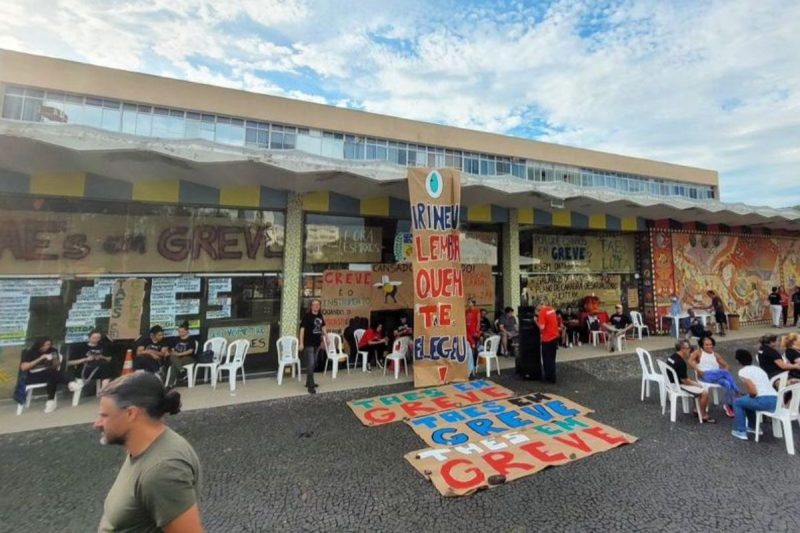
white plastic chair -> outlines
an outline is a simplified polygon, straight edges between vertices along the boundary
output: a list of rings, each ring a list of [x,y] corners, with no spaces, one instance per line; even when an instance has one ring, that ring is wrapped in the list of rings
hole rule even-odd
[[[586,320],[587,326],[589,330],[590,335],[590,339],[593,346],[597,346],[601,339],[605,343],[607,343],[609,337],[606,331],[602,329],[597,318],[593,316],[589,315]],[[592,323],[597,323],[600,328],[597,330],[592,330]]]
[[[217,378],[213,384],[214,388],[222,372],[227,371],[229,378],[230,391],[235,393],[236,383],[236,374],[241,368],[242,379],[243,383],[246,383],[244,368],[244,362],[251,343],[245,339],[239,339],[230,343],[227,348],[227,354],[225,362],[219,365],[216,370],[217,374]]]
[[[217,370],[222,361],[226,353],[227,345],[227,339],[220,337],[214,337],[206,341],[203,346],[203,352],[210,350],[213,352],[213,358],[211,363],[195,363],[193,369],[192,375],[189,383],[189,387],[194,387],[197,377],[198,371],[202,368],[204,371],[204,382],[208,383],[209,373],[210,370],[212,382],[212,387],[216,389],[216,384]]]
[[[774,376],[770,380],[770,385],[774,388],[779,391],[787,386],[789,377],[789,373],[788,370]]]
[[[632,334],[635,329],[637,335],[640,341],[642,338],[642,332],[646,330],[649,338],[650,334],[648,326],[643,323],[643,319],[641,313],[637,311],[631,311],[630,314],[634,329],[634,330],[631,330]]]
[[[500,376],[500,367],[497,353],[499,348],[501,339],[499,335],[495,335],[488,338],[484,341],[483,351],[479,351],[478,356],[478,366],[480,365],[482,358],[486,367],[486,376],[490,377],[492,361],[495,361],[497,375]]]
[[[641,395],[641,401],[643,401],[646,395],[649,399],[650,391],[650,382],[656,383],[659,388],[660,405],[664,406],[666,399],[666,392],[664,384],[665,375],[655,371],[651,354],[648,351],[641,348],[636,348],[636,352],[639,360],[642,372]]]
[[[405,371],[405,375],[408,376],[408,364],[406,360],[406,353],[408,344],[404,343],[402,339],[396,339],[393,344],[392,353],[386,356],[386,361],[383,368],[383,375],[385,376],[389,361],[394,361],[394,376],[395,380],[399,379],[399,372],[400,364],[402,361]]]
[[[278,370],[277,381],[280,386],[283,379],[285,367],[290,366],[293,379],[296,375],[298,382],[301,378],[301,364],[298,352],[299,342],[297,338],[293,336],[283,336],[277,340],[278,366]]]
[[[658,359],[657,364],[664,378],[663,382],[666,390],[666,396],[670,404],[670,419],[672,423],[676,422],[677,412],[677,402],[680,398],[683,402],[684,412],[688,411],[688,400],[693,398],[699,421],[703,423],[702,413],[700,407],[699,398],[682,389],[678,382],[677,375],[672,367]],[[662,405],[662,416],[665,412],[666,404]]]
[[[349,375],[350,369],[347,363],[348,359],[348,354],[343,351],[342,346],[342,341],[341,336],[335,333],[328,333],[326,339],[326,353],[327,357],[325,363],[323,374],[324,376],[326,374],[329,362],[333,363],[332,379],[336,379],[338,372],[339,362],[344,361],[347,372]]]
[[[800,406],[800,383],[785,387],[778,391],[778,397],[775,410],[773,412],[763,411],[756,411],[756,436],[755,441],[759,441],[760,424],[763,416],[772,418],[773,435],[777,438],[783,436],[788,454],[793,456],[795,453],[793,435],[791,423],[796,420],[800,426],[800,415],[797,410]],[[791,394],[791,399],[787,403],[786,398],[788,394]]]
[[[358,345],[366,331],[367,330],[362,329],[358,329],[354,331],[354,337],[356,344],[356,355],[353,367],[357,367],[359,358],[361,358],[362,362],[362,371],[367,372],[367,366],[368,352],[363,350],[358,350]],[[380,365],[380,362],[377,363]]]

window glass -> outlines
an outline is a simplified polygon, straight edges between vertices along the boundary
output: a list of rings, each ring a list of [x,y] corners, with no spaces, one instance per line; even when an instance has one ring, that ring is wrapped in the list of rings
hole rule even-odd
[[[3,118],[15,120],[21,120],[22,116],[23,101],[23,97],[19,96],[13,96],[6,94],[3,103],[3,112],[2,114]]]

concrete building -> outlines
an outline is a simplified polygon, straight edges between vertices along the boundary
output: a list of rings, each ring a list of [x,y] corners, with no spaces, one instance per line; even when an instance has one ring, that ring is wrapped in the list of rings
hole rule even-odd
[[[800,213],[719,202],[719,176],[715,171],[432,124],[7,51],[0,51],[0,236],[0,315],[15,318],[0,328],[0,345],[19,346],[42,334],[72,343],[92,325],[109,328],[113,280],[137,278],[146,282],[141,302],[130,307],[142,331],[157,321],[169,330],[186,318],[200,334],[249,335],[255,349],[272,353],[278,334],[295,334],[303,300],[321,294],[324,271],[401,262],[404,239],[409,229],[407,166],[454,167],[462,172],[463,229],[475,263],[491,265],[494,300],[486,307],[518,306],[521,296],[546,297],[561,305],[580,304],[584,296],[595,292],[606,306],[622,300],[658,330],[673,292],[689,307],[705,305],[704,289],[714,285],[741,319],[761,320],[760,291],[771,283],[794,287],[800,277]]]

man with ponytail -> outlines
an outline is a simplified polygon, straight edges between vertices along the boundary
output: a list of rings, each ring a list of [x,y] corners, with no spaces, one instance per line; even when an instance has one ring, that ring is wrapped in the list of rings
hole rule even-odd
[[[162,421],[165,414],[177,414],[181,407],[180,394],[174,390],[167,390],[157,376],[151,373],[140,371],[117,379],[102,390],[98,414],[93,426],[102,432],[101,443],[122,445],[127,451],[126,459],[104,503],[104,510],[98,532],[203,532],[198,502],[200,490],[200,466],[198,458],[191,445]]]

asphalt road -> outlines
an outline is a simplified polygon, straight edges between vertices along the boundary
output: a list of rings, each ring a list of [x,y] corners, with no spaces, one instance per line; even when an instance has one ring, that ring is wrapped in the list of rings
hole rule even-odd
[[[774,439],[768,431],[761,443],[736,441],[730,434],[732,424],[717,407],[713,414],[720,423],[700,426],[692,416],[680,414],[676,424],[661,416],[656,394],[642,404],[639,400],[640,373],[635,355],[560,364],[558,386],[516,380],[510,373],[494,380],[520,394],[537,391],[558,393],[597,410],[591,417],[641,438],[638,442],[464,498],[444,498],[403,459],[404,453],[425,447],[422,441],[402,423],[373,428],[363,427],[344,403],[348,400],[405,390],[404,385],[233,406],[179,414],[168,423],[192,442],[204,465],[202,512],[207,530],[214,532],[265,531],[607,531],[800,531],[799,503],[800,457],[787,456],[783,441]],[[0,436],[0,531],[80,532],[96,530],[105,496],[123,459],[119,447],[99,447],[97,435],[87,426],[72,427]],[[732,353],[732,346],[719,345],[725,353]],[[795,442],[800,444],[799,430],[795,426]]]

